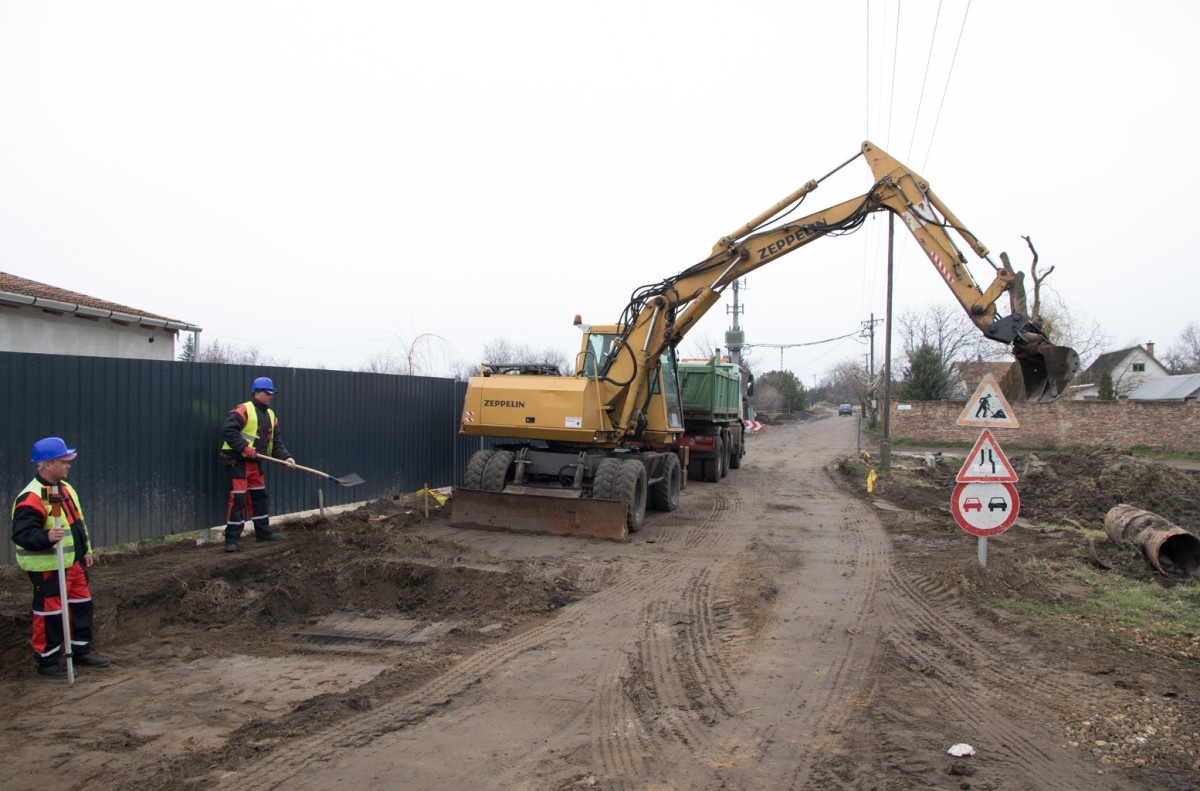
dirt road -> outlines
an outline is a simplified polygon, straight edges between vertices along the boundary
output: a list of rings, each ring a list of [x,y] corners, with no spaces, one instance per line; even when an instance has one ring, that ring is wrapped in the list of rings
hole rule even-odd
[[[854,422],[829,417],[771,428],[754,437],[743,467],[718,484],[690,483],[677,513],[654,514],[628,544],[458,530],[383,503],[337,520],[310,519],[283,529],[289,540],[224,558],[217,547],[182,547],[107,561],[95,583],[105,649],[115,664],[105,671],[82,671],[74,688],[32,677],[23,654],[7,649],[24,638],[17,617],[4,633],[4,741],[11,746],[0,779],[6,789],[230,788],[557,789],[593,787],[615,789],[1112,789],[1189,788],[1200,775],[1186,754],[1196,727],[1190,691],[1162,689],[1170,673],[1137,675],[1106,655],[1066,656],[1028,627],[978,606],[971,594],[975,539],[942,523],[931,534],[917,517],[879,509],[840,483],[834,462],[855,452]],[[1097,719],[1129,713],[1147,695],[1159,730],[1141,736],[1187,740],[1180,757],[1162,766],[1101,749]],[[0,602],[5,616],[28,606],[23,581],[5,577]],[[70,781],[46,785],[44,768],[70,766]],[[972,758],[947,754],[957,742],[973,746]],[[948,550],[962,561],[946,569],[938,554]],[[998,541],[993,565],[1006,563],[1005,545]],[[1039,553],[1032,531],[1020,540]]]

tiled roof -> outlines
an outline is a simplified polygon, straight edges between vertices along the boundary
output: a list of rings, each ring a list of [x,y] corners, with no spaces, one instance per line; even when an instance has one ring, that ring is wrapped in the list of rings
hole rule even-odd
[[[139,317],[182,323],[178,320],[101,299],[28,279],[4,272],[0,272],[0,291],[25,296],[50,300],[108,311],[117,312]]]

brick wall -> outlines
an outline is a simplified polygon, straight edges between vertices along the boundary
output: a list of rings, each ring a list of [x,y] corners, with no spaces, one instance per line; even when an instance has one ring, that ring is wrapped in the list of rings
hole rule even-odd
[[[997,439],[1006,448],[1056,448],[1086,446],[1108,446],[1127,448],[1137,445],[1166,451],[1200,452],[1200,402],[1072,401],[1063,399],[1051,404],[1012,403],[1014,416],[1021,426],[1016,429],[994,429]],[[919,442],[949,442],[971,444],[977,439],[981,429],[954,425],[966,405],[960,401],[912,402],[895,400],[892,404],[890,430],[891,438]],[[899,410],[900,404],[912,409]]]

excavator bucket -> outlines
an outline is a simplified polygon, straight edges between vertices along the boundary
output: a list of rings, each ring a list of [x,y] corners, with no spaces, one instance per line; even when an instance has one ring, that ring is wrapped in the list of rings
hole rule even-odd
[[[1080,365],[1078,354],[1068,347],[1043,343],[1036,346],[1013,350],[1018,364],[1010,368],[1001,384],[1001,388],[1009,401],[1021,401],[1037,403],[1050,403],[1057,399],[1066,389],[1068,384],[1078,373]]]
[[[501,492],[456,487],[453,491],[450,525],[476,529],[552,535],[561,535],[624,541],[628,536],[628,505],[622,501],[582,498],[577,490],[562,490],[561,494],[511,485]]]

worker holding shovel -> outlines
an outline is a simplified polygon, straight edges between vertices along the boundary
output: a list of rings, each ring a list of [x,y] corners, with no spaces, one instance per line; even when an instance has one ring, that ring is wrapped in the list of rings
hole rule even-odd
[[[257,541],[275,541],[283,537],[271,530],[269,523],[269,499],[259,460],[269,458],[295,466],[295,461],[283,443],[275,413],[271,408],[276,390],[270,377],[258,377],[251,384],[252,399],[230,410],[221,430],[222,444],[220,458],[229,471],[231,486],[227,509],[227,522],[224,538],[226,552],[235,552],[248,517],[252,522]]]
[[[93,621],[93,604],[86,571],[93,563],[88,533],[77,493],[65,480],[76,454],[60,437],[48,437],[33,444],[31,461],[38,466],[36,477],[17,495],[12,512],[12,534],[18,566],[27,573],[33,585],[32,620],[32,644],[39,676],[72,679],[75,666],[106,667],[110,660],[92,651]]]

